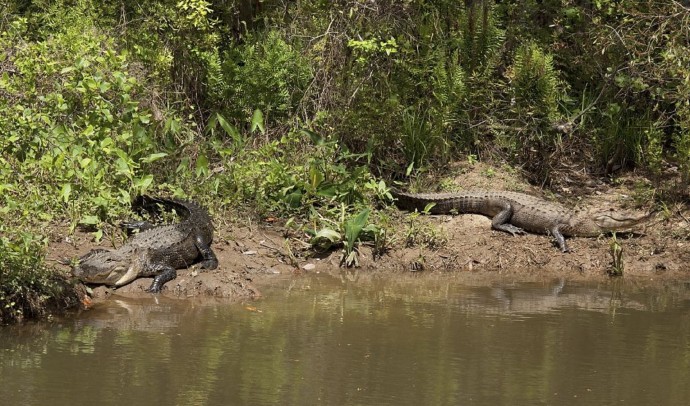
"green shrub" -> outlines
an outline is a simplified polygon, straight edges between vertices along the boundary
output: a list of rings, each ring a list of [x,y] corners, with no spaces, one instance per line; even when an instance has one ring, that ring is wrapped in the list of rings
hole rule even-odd
[[[528,43],[520,46],[515,53],[514,62],[512,69],[509,75],[512,79],[513,96],[518,107],[518,114],[535,116],[548,122],[555,121],[560,97],[558,73],[554,67],[552,55],[544,52],[540,47],[533,43]]]
[[[40,316],[51,306],[64,308],[74,306],[78,303],[78,296],[71,284],[54,270],[47,267],[44,261],[45,240],[30,233],[15,233],[16,238],[0,237],[0,324],[12,322],[25,318]],[[18,230],[0,226],[0,233],[15,232]]]
[[[261,110],[271,123],[281,122],[291,117],[296,111],[313,76],[311,64],[299,51],[285,41],[277,31],[269,31],[265,33],[256,33],[248,36],[244,42],[236,44],[224,53],[221,69],[224,87],[220,104],[237,121],[249,116],[257,109]]]
[[[376,182],[365,164],[357,162],[362,156],[352,154],[337,141],[328,140],[311,131],[302,130],[290,132],[278,140],[272,141],[256,149],[235,155],[233,162],[229,162],[226,173],[218,175],[218,192],[231,200],[236,199],[244,202],[255,209],[258,214],[281,213],[300,215],[307,218],[320,212],[328,217],[327,211],[338,212],[344,204],[349,212],[368,205],[370,196],[374,191]],[[237,151],[231,148],[227,152]]]
[[[104,35],[88,22],[66,26],[46,39],[35,42],[20,41],[22,33],[26,28],[24,20],[13,21],[12,29],[0,34],[0,51],[8,56],[4,63],[11,68],[0,76],[0,88],[4,96],[0,98],[0,128],[4,129],[0,142],[0,183],[4,191],[1,198],[4,214],[14,213],[22,215],[29,211],[50,218],[52,214],[68,215],[84,223],[94,224],[111,214],[109,207],[113,202],[129,203],[131,194],[143,191],[153,183],[153,176],[148,170],[149,164],[165,156],[158,148],[150,113],[138,102],[144,89],[132,74],[127,54],[116,50],[112,39]],[[99,209],[93,218],[94,207]]]
[[[677,131],[673,138],[675,150],[676,150],[676,159],[680,166],[682,179],[685,186],[690,185],[690,106],[686,103],[681,108],[679,112],[679,121]]]
[[[505,39],[505,33],[499,26],[499,21],[496,15],[494,0],[479,0],[465,3],[465,7],[459,18],[458,30],[454,34],[454,42],[458,42],[461,57],[460,60],[467,75],[486,76],[499,64],[500,49]]]

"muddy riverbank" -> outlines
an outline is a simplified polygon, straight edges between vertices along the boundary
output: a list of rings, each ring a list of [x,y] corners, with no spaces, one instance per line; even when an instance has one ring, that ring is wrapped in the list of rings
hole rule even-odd
[[[389,208],[387,214],[391,233],[387,237],[387,250],[374,256],[373,245],[362,244],[359,248],[359,267],[347,269],[340,268],[341,249],[337,248],[326,253],[315,253],[307,242],[308,238],[282,226],[285,219],[271,219],[250,220],[235,213],[216,216],[216,230],[213,247],[219,259],[219,268],[212,271],[180,270],[176,279],[166,284],[163,295],[173,297],[213,297],[247,299],[259,297],[262,283],[270,275],[329,273],[352,279],[383,278],[413,274],[417,277],[442,273],[470,282],[490,284],[498,280],[532,281],[559,278],[580,281],[595,281],[609,278],[614,266],[610,236],[595,238],[568,238],[571,252],[561,253],[550,236],[530,234],[515,237],[503,232],[491,230],[491,219],[480,215],[435,216],[413,215]],[[680,204],[656,213],[647,223],[630,233],[617,235],[616,242],[622,249],[623,278],[650,282],[671,280],[690,281],[690,211],[686,205]],[[632,176],[620,179],[615,184],[586,179],[569,185],[566,180],[554,188],[558,195],[544,196],[543,192],[520,181],[515,174],[491,172],[492,168],[474,164],[471,168],[461,167],[453,181],[455,189],[483,189],[516,190],[559,202],[576,210],[647,212],[653,210],[651,199],[641,204],[640,183],[644,180]],[[56,260],[66,257],[77,257],[95,248],[111,248],[122,243],[121,239],[114,242],[107,239],[96,245],[90,233],[78,232],[70,234],[68,228],[58,226],[51,233],[48,260]],[[150,278],[141,278],[117,290],[118,294],[128,296],[149,295],[143,291],[151,284]],[[94,286],[91,295],[97,300],[107,297],[113,290]]]
[[[178,278],[167,283],[162,295],[169,297],[217,297],[245,300],[259,297],[262,284],[273,275],[327,273],[340,275],[345,278],[361,280],[384,278],[398,278],[410,275],[423,278],[428,275],[449,274],[472,285],[481,284],[489,285],[500,280],[530,281],[560,278],[578,281],[595,281],[608,279],[612,264],[609,237],[568,239],[572,252],[560,253],[549,236],[529,235],[515,237],[490,229],[490,219],[475,215],[456,216],[424,216],[414,220],[434,231],[444,244],[433,247],[422,244],[407,247],[402,236],[395,236],[391,247],[383,255],[374,256],[372,246],[360,246],[360,267],[345,269],[339,266],[341,253],[339,249],[317,256],[299,239],[286,235],[282,227],[271,225],[255,226],[233,225],[219,227],[213,247],[219,259],[219,266],[216,270],[206,271],[193,268],[178,271]],[[669,221],[662,221],[647,227],[643,234],[618,236],[618,242],[623,249],[624,278],[646,281],[690,280],[688,242],[674,237]],[[89,233],[76,233],[69,238],[69,242],[57,241],[50,245],[48,260],[80,256],[94,248],[108,246],[104,243],[95,244]],[[116,290],[118,295],[134,297],[149,294],[143,291],[151,284],[151,278],[141,278]],[[92,287],[91,295],[96,301],[108,297],[114,290],[103,287]],[[400,222],[406,221],[405,214],[400,214]]]

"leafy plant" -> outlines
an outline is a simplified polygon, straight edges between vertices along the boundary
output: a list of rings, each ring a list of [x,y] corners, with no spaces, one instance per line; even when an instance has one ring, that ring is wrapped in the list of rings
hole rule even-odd
[[[45,240],[33,234],[24,232],[11,239],[7,237],[0,237],[0,325],[29,317],[33,317],[43,314],[49,305],[59,305],[65,307],[75,306],[78,302],[78,294],[67,280],[45,265],[44,258]],[[7,229],[0,225],[0,232],[5,233]]]
[[[341,260],[341,264],[344,264],[349,267],[359,265],[358,256],[355,245],[368,221],[370,210],[368,209],[364,209],[357,215],[347,220],[344,224],[345,237],[344,244],[344,253]]]
[[[406,228],[404,231],[404,239],[407,247],[420,246],[420,257],[421,255],[421,249],[426,247],[433,248],[441,247],[447,243],[447,236],[439,229],[432,224],[425,222],[419,218],[423,214],[428,214],[434,203],[431,203],[426,206],[422,212],[415,212],[408,215],[409,220]]]
[[[490,0],[481,0],[468,3],[460,17],[458,39],[461,52],[463,65],[467,74],[482,74],[494,67],[498,53],[504,39],[504,32],[499,28],[496,16],[494,1]]]
[[[401,138],[405,155],[409,163],[415,167],[420,168],[429,164],[431,158],[437,158],[441,160],[447,159],[449,147],[447,140],[445,140],[438,128],[433,126],[433,120],[429,115],[429,111],[419,111],[414,108],[408,108],[403,111],[402,118],[402,131]]]
[[[219,102],[235,118],[241,118],[254,111],[260,111],[274,123],[287,118],[296,110],[313,75],[309,62],[275,30],[266,32],[250,34],[248,40],[229,48],[223,55],[222,69],[224,88]]]
[[[556,119],[557,108],[560,97],[558,75],[554,67],[553,56],[543,51],[540,47],[533,43],[527,43],[520,46],[515,53],[514,63],[510,75],[513,81],[513,87],[514,97],[523,114],[536,115],[541,118],[552,121]]]
[[[169,155],[158,148],[151,120],[152,114],[140,105],[136,96],[142,89],[136,78],[130,74],[127,55],[116,51],[111,40],[98,33],[87,23],[69,26],[40,42],[24,42],[19,47],[16,36],[22,21],[17,20],[15,30],[0,35],[0,48],[11,56],[6,62],[13,66],[16,74],[3,76],[1,86],[7,97],[0,98],[0,121],[4,134],[0,141],[0,148],[3,152],[0,180],[7,192],[2,198],[7,214],[14,210],[25,210],[32,204],[31,210],[48,216],[67,214],[78,222],[93,225],[97,223],[91,216],[96,215],[99,220],[106,220],[113,213],[107,208],[114,203],[129,203],[132,194],[145,191],[152,185],[154,178],[148,170],[151,164]],[[35,187],[29,188],[23,186],[27,181]]]

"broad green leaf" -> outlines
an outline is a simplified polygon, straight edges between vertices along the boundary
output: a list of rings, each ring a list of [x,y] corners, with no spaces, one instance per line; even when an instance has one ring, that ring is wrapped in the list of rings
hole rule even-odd
[[[119,197],[118,201],[123,204],[127,204],[131,202],[132,200],[131,196],[129,192],[129,191],[123,189],[119,189],[120,199]]]
[[[141,190],[143,190],[149,187],[153,181],[153,175],[149,174],[148,174],[134,181],[134,186],[140,189]]]
[[[83,130],[82,135],[83,137],[87,138],[91,138],[95,132],[94,126],[90,124]]]
[[[306,129],[304,129],[300,130],[301,133],[307,135],[315,145],[320,146],[324,145],[325,144],[325,140],[321,135],[314,132]]]
[[[208,172],[209,167],[209,163],[207,157],[204,155],[200,155],[197,157],[196,164],[196,176],[206,175]]]
[[[99,87],[97,82],[92,78],[90,77],[86,77],[83,82],[89,89],[90,90],[95,90]]]
[[[126,160],[121,157],[120,157],[116,160],[115,165],[117,168],[117,172],[126,176],[130,178],[132,173],[130,168]]]
[[[327,228],[323,228],[317,232],[311,240],[313,244],[314,243],[320,240],[326,239],[332,243],[338,243],[341,239],[341,235],[337,231]]]
[[[71,194],[71,184],[67,183],[64,183],[62,187],[60,194],[61,197],[64,202],[68,202]]]
[[[141,161],[145,163],[150,163],[158,160],[169,155],[166,153],[153,153],[142,159]]]
[[[95,225],[99,224],[100,221],[98,217],[93,215],[87,215],[89,216],[85,216],[80,219],[79,223],[87,225]]]
[[[228,123],[224,117],[218,113],[216,115],[216,119],[228,136],[230,136],[233,141],[237,143],[241,142],[241,136],[239,132],[232,124]]]
[[[345,226],[345,236],[347,244],[347,249],[349,253],[351,251],[362,230],[368,221],[368,217],[370,213],[370,209],[363,209],[357,216],[346,221]]]
[[[207,123],[205,131],[207,134],[211,132],[216,126],[218,122],[218,116],[221,114],[217,113],[210,117],[208,122]],[[167,121],[166,124],[167,126]]]
[[[379,232],[381,229],[380,227],[375,224],[367,224],[362,230],[363,233],[370,233],[374,234]]]
[[[318,190],[316,191],[316,195],[324,197],[331,198],[335,197],[338,193],[338,190],[334,184],[327,182],[322,182],[319,186]]]
[[[165,127],[164,125],[165,132],[169,132],[170,134],[175,135],[179,134],[181,129],[181,124],[179,120],[174,118],[168,118],[167,120],[166,118]]]
[[[100,145],[101,149],[105,149],[115,144],[112,138],[111,137],[107,137],[102,140],[101,139]],[[109,151],[105,153],[109,153]]]
[[[61,153],[56,155],[53,166],[55,168],[61,168],[63,163],[65,159],[65,154],[64,154]]]
[[[435,203],[428,203],[425,207],[423,211],[422,212],[426,214],[429,214],[431,209],[437,204]]]
[[[256,109],[253,114],[251,122],[251,132],[256,132],[254,131],[258,128],[261,132],[262,134],[265,133],[264,121],[264,117],[262,112],[260,109]]]
[[[309,185],[311,186],[312,190],[316,190],[317,187],[322,183],[325,178],[324,175],[321,170],[312,165],[309,169]]]
[[[299,191],[295,191],[286,195],[285,199],[284,199],[288,205],[292,208],[296,208],[300,206],[302,201],[303,194]]]

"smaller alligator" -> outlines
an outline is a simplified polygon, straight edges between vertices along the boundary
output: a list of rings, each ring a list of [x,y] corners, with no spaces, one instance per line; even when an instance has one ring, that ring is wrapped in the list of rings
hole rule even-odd
[[[523,193],[503,191],[471,191],[454,193],[414,194],[391,190],[392,195],[396,198],[395,205],[402,209],[423,211],[429,204],[435,204],[428,211],[433,214],[474,213],[492,217],[492,228],[516,235],[525,233],[525,231],[552,235],[561,251],[569,252],[564,236],[595,237],[607,232],[624,231],[648,219],[652,214],[637,216],[607,212],[576,212],[557,203],[551,202]]]
[[[140,232],[130,237],[124,245],[115,250],[95,249],[80,258],[72,271],[73,275],[85,283],[102,284],[120,287],[140,277],[155,277],[147,292],[159,293],[165,283],[177,277],[177,269],[186,268],[199,261],[202,269],[215,269],[219,262],[210,247],[213,234],[213,226],[207,211],[196,203],[183,200],[140,196],[131,204],[134,210],[156,212],[159,205],[166,210],[175,210],[182,218],[181,222],[168,225],[154,226],[146,222],[137,222],[123,223],[124,227],[130,230],[137,228]]]

